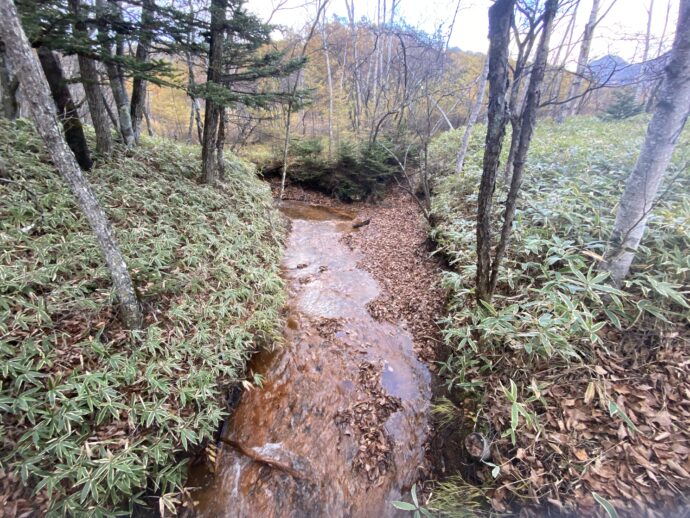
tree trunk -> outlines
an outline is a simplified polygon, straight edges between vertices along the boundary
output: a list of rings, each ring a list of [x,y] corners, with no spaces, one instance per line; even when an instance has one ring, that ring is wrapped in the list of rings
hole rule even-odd
[[[142,122],[144,116],[147,91],[147,82],[140,72],[134,75],[132,83],[132,91],[130,109],[130,114],[135,141],[138,143],[140,135]],[[153,29],[155,4],[153,0],[143,0],[142,4],[141,19],[141,35],[138,42],[135,57],[138,67],[147,63],[151,41],[151,33]]]
[[[526,100],[527,93],[529,88],[527,87],[519,97],[517,89],[515,92],[515,99],[511,95],[510,108],[511,130],[512,128],[510,147],[504,170],[504,180],[507,186],[510,182],[512,175],[516,152],[520,141],[521,127],[521,119]]]
[[[1,116],[13,120],[19,117],[19,105],[17,97],[19,83],[10,69],[9,63],[6,57],[6,51],[4,43],[0,39],[0,102]]]
[[[575,5],[569,21],[553,60],[554,67],[548,89],[547,99],[550,101],[559,101],[563,79],[566,72],[565,66],[568,60],[572,46],[572,41],[577,14],[580,4],[578,1]],[[552,118],[556,118],[560,109],[559,105],[554,104],[551,111]]]
[[[478,300],[489,301],[490,297],[491,243],[491,216],[492,202],[501,151],[505,134],[507,119],[507,109],[506,96],[508,81],[508,62],[511,25],[515,0],[497,0],[489,9],[489,37],[490,41],[488,78],[489,84],[489,96],[488,119],[482,175],[478,200],[477,219],[477,275],[476,279]]]
[[[283,153],[283,162],[281,180],[281,188],[279,198],[283,199],[287,173],[289,155],[289,148],[291,125],[291,117],[295,104],[295,97],[299,86],[302,69],[300,67],[295,74],[295,81],[290,92],[290,97],[287,103]],[[316,16],[310,30],[305,39],[301,52],[300,57],[304,58],[306,55],[307,48],[312,38],[323,13],[329,0],[324,0],[318,4]]]
[[[288,167],[290,134],[292,109],[292,101],[290,100],[286,109],[286,118],[285,131],[283,145],[283,161],[281,175],[281,186],[279,198],[282,200],[284,195]]]
[[[108,155],[112,152],[112,142],[111,125],[99,83],[99,76],[95,61],[83,56],[78,56],[79,67],[90,115],[96,134],[96,147],[99,154]]]
[[[621,198],[607,254],[604,269],[610,272],[614,283],[620,284],[627,275],[645,230],[646,223],[655,203],[659,187],[662,182],[674,149],[688,117],[690,106],[690,0],[681,0],[676,32],[669,63],[665,70],[665,76],[638,160],[627,182]]]
[[[329,49],[325,27],[326,20],[325,11],[321,28],[321,33],[326,66],[327,78],[328,100],[328,133],[329,137],[328,142],[328,159],[332,160],[333,130],[333,92],[332,73],[330,61]]]
[[[80,207],[94,232],[109,269],[121,308],[121,315],[124,323],[128,328],[135,329],[141,327],[143,321],[140,307],[123,257],[120,251],[109,222],[92,189],[80,169],[73,155],[60,134],[53,104],[48,94],[48,86],[20,24],[16,8],[11,0],[0,0],[0,38],[7,42],[7,52],[20,81],[33,121],[47,148],[56,167],[74,194]]]
[[[359,66],[357,28],[355,20],[354,0],[345,1],[348,14],[348,20],[350,28],[352,51],[352,74],[354,90],[353,96],[354,100],[353,129],[356,136],[358,139],[361,122],[362,102],[362,97]]]
[[[224,153],[226,130],[227,115],[225,107],[221,107],[221,109],[218,126],[218,132],[216,144],[217,175],[221,181],[225,179],[225,168]]]
[[[149,100],[147,95],[147,98],[143,112],[145,121],[146,121],[147,131],[149,137],[153,137],[155,133],[153,127]]]
[[[103,24],[100,24],[99,31],[99,41],[101,42],[102,50],[106,57],[105,64],[106,70],[109,80],[114,101],[117,108],[119,124],[119,130],[126,146],[132,148],[135,144],[135,140],[132,125],[129,102],[122,75],[121,69],[113,62],[111,45],[107,31]],[[97,17],[101,18],[104,17],[107,10],[106,4],[106,0],[96,0],[96,5]],[[119,6],[113,2],[112,3],[115,9],[119,10]]]
[[[599,20],[597,19],[600,4],[600,0],[593,0],[592,8],[588,22],[585,27],[579,54],[576,72],[570,87],[567,99],[572,99],[570,102],[564,103],[557,119],[558,122],[563,122],[566,116],[571,116],[576,114],[581,103],[579,98],[574,98],[579,95],[589,61],[589,57],[594,31]]]
[[[489,67],[489,57],[487,56],[481,72],[479,85],[477,92],[477,97],[473,106],[465,129],[461,146],[456,158],[456,164],[455,171],[457,175],[461,175],[463,170],[464,162],[470,139],[473,128],[478,118],[482,106],[486,88],[487,78]]]
[[[211,185],[215,184],[217,177],[217,142],[221,105],[214,100],[211,96],[207,96],[206,103],[202,149],[202,182]],[[227,0],[212,0],[211,7],[210,41],[207,80],[208,84],[220,85],[223,68],[223,56],[224,28],[226,16]]]
[[[112,150],[112,139],[107,111],[100,86],[99,74],[95,62],[86,56],[78,55],[78,61],[82,84],[84,89],[89,111],[96,135],[97,152],[104,155],[109,155]],[[81,6],[80,0],[70,0],[70,7],[76,18],[73,27],[75,35],[80,38],[87,38],[87,26],[80,16]]]
[[[188,95],[190,99],[190,116],[188,134],[188,141],[192,143],[192,132],[194,123],[196,123],[197,135],[198,141],[201,145],[203,141],[203,125],[201,119],[201,112],[196,94],[194,93],[196,84],[194,77],[194,70],[191,55],[188,51],[186,56],[188,69]]]
[[[508,195],[506,199],[504,218],[500,238],[492,265],[490,285],[490,295],[494,292],[496,287],[500,265],[505,253],[512,229],[518,197],[522,182],[524,168],[536,121],[537,111],[540,103],[542,86],[546,68],[549,50],[549,41],[554,20],[558,6],[558,0],[547,0],[544,8],[542,33],[532,70],[520,121],[519,138],[514,157],[512,179]]]
[[[638,79],[638,83],[636,87],[635,98],[637,103],[641,104],[645,103],[647,88],[648,85],[644,79],[645,64],[649,60],[652,32],[652,24],[654,4],[654,0],[650,0],[649,3],[646,29],[642,60],[642,65],[640,68],[640,76]]]
[[[58,115],[63,127],[66,141],[73,152],[80,167],[84,170],[91,170],[92,164],[89,150],[78,113],[65,79],[60,62],[56,54],[46,47],[40,46],[37,51],[41,66],[48,82]]]

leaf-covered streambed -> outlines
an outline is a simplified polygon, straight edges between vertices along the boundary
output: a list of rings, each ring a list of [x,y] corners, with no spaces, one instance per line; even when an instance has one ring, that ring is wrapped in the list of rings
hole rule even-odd
[[[428,416],[431,396],[431,372],[422,358],[430,360],[434,355],[435,320],[442,305],[442,293],[433,287],[439,270],[424,247],[425,231],[414,209],[402,195],[390,195],[382,204],[340,207],[313,194],[291,195],[280,207],[292,223],[283,263],[284,277],[288,286],[290,303],[284,345],[273,352],[259,353],[250,368],[263,379],[262,386],[245,392],[225,429],[212,473],[195,473],[192,478],[194,509],[196,516],[393,516],[396,511],[390,502],[402,498],[427,469]],[[369,220],[368,224],[355,229],[355,224]]]

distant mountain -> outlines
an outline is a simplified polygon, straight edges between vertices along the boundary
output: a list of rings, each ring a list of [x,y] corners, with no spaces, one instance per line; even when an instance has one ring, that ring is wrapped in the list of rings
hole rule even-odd
[[[666,53],[659,57],[645,62],[631,64],[619,56],[613,55],[607,55],[601,58],[591,61],[588,66],[588,74],[595,83],[600,84],[608,84],[612,86],[624,86],[642,82],[655,81],[659,79],[670,57],[670,53]]]

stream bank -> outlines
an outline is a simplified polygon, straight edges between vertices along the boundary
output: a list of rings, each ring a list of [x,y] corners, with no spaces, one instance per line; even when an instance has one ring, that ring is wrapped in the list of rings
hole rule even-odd
[[[443,307],[442,293],[436,286],[440,267],[429,257],[424,226],[412,202],[401,192],[394,192],[378,205],[343,205],[318,194],[290,188],[281,207],[292,227],[282,267],[289,291],[288,323],[283,348],[258,354],[249,367],[263,378],[263,387],[245,392],[225,431],[223,439],[233,445],[219,448],[214,474],[195,474],[189,484],[200,488],[192,492],[196,516],[396,516],[391,501],[403,498],[415,482],[428,477],[429,411],[432,393],[431,376],[438,338],[435,322]],[[355,230],[354,223],[369,223]]]

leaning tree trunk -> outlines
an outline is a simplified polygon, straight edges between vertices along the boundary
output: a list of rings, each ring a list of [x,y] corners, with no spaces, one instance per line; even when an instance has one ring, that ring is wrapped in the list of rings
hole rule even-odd
[[[508,195],[506,199],[504,218],[499,242],[496,249],[491,271],[490,288],[491,295],[495,291],[500,266],[508,244],[514,219],[517,201],[522,182],[524,168],[536,121],[537,111],[540,103],[541,93],[547,62],[549,50],[549,41],[554,20],[558,6],[558,0],[547,0],[544,8],[542,34],[533,64],[521,117],[519,121],[519,140],[514,155],[512,178]]]
[[[19,83],[10,69],[9,63],[6,57],[6,52],[4,43],[0,39],[0,115],[8,119],[13,120],[19,117],[19,105],[17,96]]]
[[[681,0],[676,34],[671,52],[670,61],[665,70],[665,76],[638,160],[627,182],[621,198],[604,266],[610,272],[613,282],[619,285],[627,275],[645,230],[646,223],[655,203],[660,185],[662,181],[678,139],[685,125],[690,109],[690,0]]]
[[[140,70],[134,77],[132,83],[132,89],[130,109],[130,114],[134,136],[137,143],[139,140],[144,113],[147,94],[147,81]],[[141,19],[141,35],[138,42],[135,57],[138,66],[144,66],[148,60],[151,41],[151,34],[153,30],[155,4],[153,0],[143,0],[142,4]]]
[[[142,324],[142,313],[124,259],[120,251],[109,222],[92,189],[80,169],[73,155],[60,133],[52,101],[47,92],[49,87],[33,54],[32,50],[21,26],[15,6],[11,0],[0,0],[0,38],[7,43],[7,54],[15,69],[34,123],[47,148],[56,167],[72,191],[94,232],[109,269],[121,308],[121,313],[124,324],[131,329],[139,328]]]
[[[77,110],[66,82],[60,62],[56,54],[46,47],[40,46],[37,52],[43,71],[48,82],[58,115],[63,127],[66,141],[74,154],[79,165],[84,170],[91,170],[92,162],[88,146]]]
[[[487,55],[482,69],[477,93],[477,97],[471,111],[465,130],[461,146],[456,158],[456,165],[455,170],[456,174],[461,175],[463,170],[466,155],[472,131],[477,120],[482,106],[486,88],[487,78],[489,67],[489,59]]]
[[[104,155],[109,155],[112,150],[112,141],[111,128],[100,85],[99,74],[95,63],[91,58],[78,54],[78,61],[82,83],[96,135],[96,147],[98,152]],[[73,27],[75,35],[80,38],[87,39],[87,27],[85,21],[80,17],[81,5],[80,0],[70,0],[70,7],[76,18]]]
[[[202,146],[202,182],[212,185],[216,183],[217,176],[217,149],[218,129],[222,105],[214,100],[211,96],[207,95],[206,102],[203,139]],[[227,0],[212,0],[211,7],[209,62],[207,76],[207,85],[220,85],[223,71],[223,59],[224,29],[227,5]]]
[[[127,147],[134,147],[135,141],[128,97],[125,87],[121,69],[117,66],[113,60],[111,45],[107,31],[107,27],[102,21],[99,25],[99,33],[98,37],[102,47],[102,51],[106,57],[105,62],[105,66],[114,100],[117,108],[119,124],[119,129],[124,142]],[[107,11],[106,0],[96,0],[96,8],[98,19],[105,19]],[[120,8],[113,2],[114,9]]]
[[[508,81],[508,65],[510,32],[515,0],[496,0],[489,10],[489,37],[490,41],[488,78],[489,84],[488,120],[483,163],[483,169],[478,200],[477,217],[477,273],[476,280],[477,288],[476,295],[478,300],[489,301],[491,296],[490,289],[491,253],[491,222],[492,202],[501,151],[505,134],[507,119],[507,107],[506,96]]]

